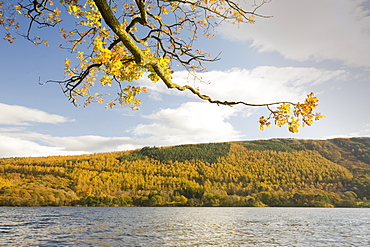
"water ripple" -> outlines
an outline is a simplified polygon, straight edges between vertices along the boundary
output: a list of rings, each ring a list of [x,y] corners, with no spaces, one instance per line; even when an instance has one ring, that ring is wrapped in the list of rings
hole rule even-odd
[[[306,208],[74,208],[63,207],[59,208],[0,208],[0,246],[136,246],[140,247],[151,246],[267,246],[370,246],[370,209],[340,209]]]

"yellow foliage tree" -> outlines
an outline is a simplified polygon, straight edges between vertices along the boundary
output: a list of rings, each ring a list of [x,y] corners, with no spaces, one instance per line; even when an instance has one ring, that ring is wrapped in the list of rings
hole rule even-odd
[[[260,129],[270,126],[272,120],[276,126],[287,125],[290,132],[298,132],[298,127],[309,125],[324,116],[318,113],[314,113],[318,99],[311,93],[303,103],[279,102],[261,104],[252,104],[246,101],[237,102],[217,100],[203,94],[194,87],[187,85],[181,86],[172,82],[173,66],[182,66],[190,73],[196,76],[196,72],[205,71],[204,62],[218,60],[218,57],[213,58],[203,50],[195,49],[193,45],[200,33],[209,39],[214,36],[214,28],[223,22],[228,21],[236,24],[241,23],[253,24],[256,17],[267,17],[257,13],[262,6],[272,0],[264,0],[254,1],[250,11],[244,10],[242,1],[224,0],[136,0],[130,1],[108,0],[61,0],[55,3],[51,0],[20,0],[13,3],[5,3],[0,0],[0,25],[5,31],[5,39],[12,43],[16,40],[12,33],[19,33],[20,23],[26,23],[18,20],[24,18],[28,21],[23,36],[34,43],[48,45],[48,41],[41,38],[32,36],[33,27],[58,27],[65,44],[60,48],[67,48],[76,54],[76,61],[71,64],[70,58],[65,60],[65,71],[66,79],[61,81],[46,81],[59,83],[62,87],[64,93],[75,106],[79,98],[84,98],[84,106],[88,105],[92,102],[105,103],[108,109],[118,104],[130,107],[136,111],[141,102],[136,96],[141,93],[147,91],[145,87],[135,86],[132,82],[146,75],[153,82],[162,81],[169,89],[188,90],[203,100],[220,105],[231,106],[241,104],[248,106],[265,107],[269,110],[270,115],[259,119]],[[117,85],[119,94],[114,97],[92,92],[92,88],[97,82],[103,86]],[[75,21],[75,25],[71,25],[71,20]],[[124,86],[121,82],[128,82]]]

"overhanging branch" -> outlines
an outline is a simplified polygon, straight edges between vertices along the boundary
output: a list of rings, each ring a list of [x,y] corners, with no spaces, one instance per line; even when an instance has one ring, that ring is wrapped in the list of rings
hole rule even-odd
[[[112,11],[106,0],[94,0],[95,3],[101,14],[103,18],[106,23],[111,29],[119,38],[119,39],[133,55],[136,63],[143,66],[148,65],[152,67],[155,72],[161,79],[169,89],[176,89],[180,91],[188,90],[203,100],[220,105],[224,105],[231,106],[240,104],[248,106],[267,106],[285,103],[288,104],[294,104],[290,102],[281,102],[262,104],[253,104],[241,101],[236,102],[230,101],[226,101],[214,100],[209,96],[201,93],[189,85],[183,86],[173,83],[170,75],[163,70],[159,64],[158,60],[152,57],[146,57],[139,47],[119,22]]]

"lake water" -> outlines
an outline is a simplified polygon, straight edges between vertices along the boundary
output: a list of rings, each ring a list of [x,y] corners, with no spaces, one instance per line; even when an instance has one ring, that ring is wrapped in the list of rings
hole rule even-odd
[[[161,207],[155,208],[110,208],[56,207],[20,208],[0,207],[0,246],[130,246],[276,246],[370,246],[370,209],[314,208],[168,208]]]

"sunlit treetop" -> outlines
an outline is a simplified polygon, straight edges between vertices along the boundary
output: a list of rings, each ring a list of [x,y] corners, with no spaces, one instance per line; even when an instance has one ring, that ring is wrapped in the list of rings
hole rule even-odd
[[[197,78],[197,72],[205,71],[204,63],[218,60],[217,56],[213,57],[205,51],[194,47],[195,41],[201,36],[211,39],[215,33],[215,28],[224,22],[254,24],[256,19],[269,17],[257,14],[261,7],[271,0],[263,0],[250,2],[225,0],[136,0],[130,1],[108,0],[61,0],[57,2],[50,0],[21,0],[14,3],[0,1],[0,24],[5,32],[4,38],[11,43],[20,35],[37,45],[41,44],[48,45],[48,41],[42,37],[33,35],[34,28],[54,27],[59,29],[63,42],[59,47],[75,54],[75,60],[65,59],[65,79],[60,81],[46,81],[60,84],[65,94],[76,107],[80,99],[84,99],[83,105],[86,106],[93,102],[105,103],[107,108],[111,108],[118,104],[131,107],[133,110],[137,110],[141,102],[136,96],[142,92],[147,92],[145,87],[137,86],[132,82],[146,76],[154,83],[160,81],[166,85],[169,89],[173,88],[181,91],[188,90],[202,99],[216,104],[230,106],[241,104],[248,106],[265,106],[271,115],[259,119],[260,129],[270,126],[272,121],[277,126],[287,125],[290,132],[297,133],[300,126],[308,126],[324,116],[314,112],[318,100],[312,93],[305,99],[304,103],[278,102],[262,104],[253,104],[246,101],[233,102],[213,99],[189,85],[181,86],[172,82],[173,68],[181,66]],[[119,88],[117,96],[105,95],[96,91],[95,84]],[[244,10],[247,6],[251,10]]]

